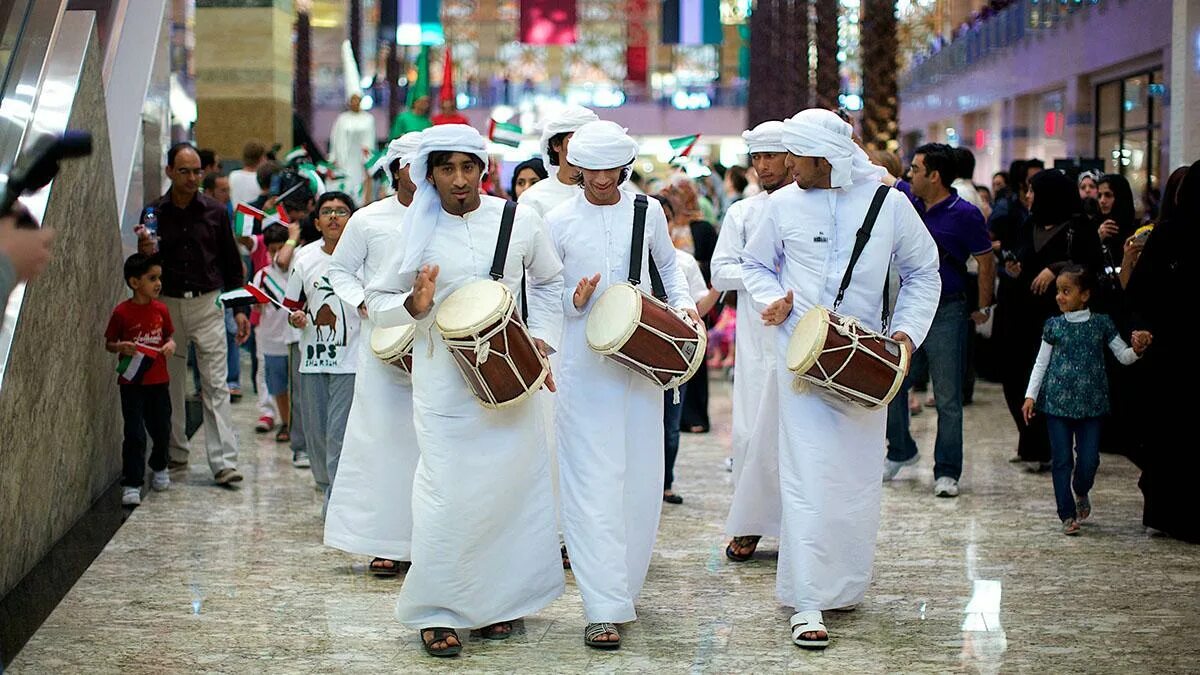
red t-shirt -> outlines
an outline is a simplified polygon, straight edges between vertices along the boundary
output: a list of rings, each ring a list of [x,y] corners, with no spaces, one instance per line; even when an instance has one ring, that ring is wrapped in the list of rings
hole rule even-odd
[[[130,341],[161,349],[173,334],[173,327],[168,308],[156,299],[145,305],[136,304],[130,299],[118,304],[113,312],[105,332],[105,337],[108,342]],[[169,379],[165,356],[159,354],[141,380],[141,384],[149,385],[169,383]]]

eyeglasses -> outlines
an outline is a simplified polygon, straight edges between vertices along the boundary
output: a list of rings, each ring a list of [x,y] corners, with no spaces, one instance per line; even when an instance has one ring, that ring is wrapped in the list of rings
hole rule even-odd
[[[324,208],[319,211],[319,216],[326,217],[330,216],[342,218],[350,216],[350,210],[343,208]]]

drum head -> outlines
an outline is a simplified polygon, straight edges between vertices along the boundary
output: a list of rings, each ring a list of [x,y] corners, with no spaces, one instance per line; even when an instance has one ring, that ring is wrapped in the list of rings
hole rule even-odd
[[[590,348],[602,354],[610,354],[620,349],[635,331],[641,316],[642,302],[641,292],[628,283],[621,283],[610,287],[595,301],[587,319],[586,335]]]
[[[415,324],[393,327],[375,327],[372,331],[370,337],[370,347],[373,353],[378,357],[386,360],[394,357],[405,350],[412,343],[415,332]]]
[[[443,301],[436,314],[435,322],[442,335],[449,338],[463,337],[477,333],[501,320],[512,306],[513,298],[507,287],[496,281],[488,279],[472,282],[458,289]]]
[[[786,365],[789,370],[798,374],[802,374],[808,371],[816,362],[824,348],[829,327],[829,314],[825,309],[819,306],[814,306],[804,314],[790,337],[786,357]]]

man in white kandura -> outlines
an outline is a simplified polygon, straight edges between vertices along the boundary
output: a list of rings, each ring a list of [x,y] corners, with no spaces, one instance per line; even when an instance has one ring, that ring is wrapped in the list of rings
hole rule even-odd
[[[411,501],[413,478],[419,455],[412,416],[412,385],[408,374],[376,357],[371,350],[371,336],[374,325],[366,309],[363,280],[373,280],[399,236],[401,220],[416,190],[409,176],[407,159],[417,148],[420,132],[411,132],[390,142],[382,164],[387,167],[396,193],[357,210],[350,220],[329,265],[328,276],[335,293],[348,305],[357,308],[362,321],[362,337],[353,400],[346,426],[337,480],[331,496],[325,522],[324,544],[355,554],[372,556],[368,571],[378,576],[396,576],[410,559],[412,530]]]
[[[417,323],[413,355],[413,410],[420,454],[413,485],[412,565],[402,587],[396,613],[401,623],[418,628],[425,650],[433,656],[452,656],[462,651],[459,629],[479,629],[485,639],[504,639],[512,633],[512,622],[547,606],[564,591],[542,414],[530,399],[501,409],[486,409],[474,396],[433,324],[436,308],[454,291],[473,281],[489,278],[505,201],[478,193],[487,159],[485,138],[466,125],[440,125],[426,129],[409,166],[417,191],[402,221],[399,242],[366,290],[368,316],[378,327]],[[539,216],[529,208],[517,207],[502,282],[517,297],[523,274],[527,279],[529,329],[543,351],[549,351],[561,332],[562,267]]]
[[[762,192],[733,204],[726,213],[711,262],[712,284],[718,291],[737,291],[739,301],[736,324],[736,355],[732,417],[733,497],[725,531],[731,538],[724,554],[733,562],[743,562],[751,559],[762,536],[778,537],[780,529],[780,506],[778,468],[778,415],[775,364],[774,332],[765,326],[759,313],[755,311],[742,279],[743,250],[769,195],[784,187],[797,190],[786,167],[788,153],[782,142],[783,122],[767,121],[743,133]]]
[[[564,527],[573,573],[582,594],[586,618],[585,645],[610,649],[620,646],[620,636],[615,625],[636,620],[634,604],[644,584],[659,523],[664,466],[663,397],[662,388],[590,349],[585,329],[594,299],[610,287],[630,278],[631,246],[645,247],[639,276],[649,290],[651,256],[658,267],[671,305],[685,310],[700,322],[682,269],[678,266],[662,208],[656,200],[649,200],[642,241],[633,242],[634,196],[618,188],[627,178],[639,147],[620,126],[604,120],[586,124],[573,135],[567,161],[581,170],[582,191],[546,215],[555,248],[563,260],[565,280],[562,307],[566,317],[559,361],[556,419]]]
[[[576,179],[579,169],[570,163],[568,147],[573,133],[585,124],[600,119],[593,111],[581,106],[570,104],[562,109],[558,115],[547,121],[541,135],[540,144],[544,164],[551,174],[547,179],[540,181],[525,191],[518,200],[520,204],[530,206],[543,217],[560,204],[576,196],[579,191]]]
[[[886,409],[869,410],[833,400],[811,388],[796,390],[784,358],[778,358],[776,366],[780,420],[779,474],[783,512],[776,594],[783,604],[796,609],[790,621],[792,641],[803,648],[825,648],[830,640],[821,611],[850,608],[862,600],[870,582],[880,513],[881,487],[878,468],[884,453]],[[770,197],[744,250],[743,281],[764,321],[775,328],[777,352],[781,356],[800,317],[816,304],[832,308],[858,234],[883,173],[851,139],[851,126],[829,111],[809,108],[785,122],[783,141],[798,190],[785,187]],[[888,333],[910,353],[925,339],[940,297],[937,248],[916,211],[902,193],[890,191],[885,200],[838,312],[871,328],[879,327],[889,263],[896,268],[902,283]]]
[[[377,133],[375,116],[361,108],[362,96],[354,93],[349,99],[347,110],[339,114],[330,133],[330,159],[345,175],[344,190],[357,200],[363,200],[362,187],[367,174],[364,165],[369,155],[377,148]]]

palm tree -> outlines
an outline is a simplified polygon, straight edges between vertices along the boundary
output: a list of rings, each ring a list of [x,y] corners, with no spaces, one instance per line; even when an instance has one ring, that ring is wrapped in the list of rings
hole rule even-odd
[[[817,57],[815,90],[817,108],[836,109],[839,103],[838,98],[840,87],[838,55],[838,22],[839,4],[838,0],[814,0],[816,20],[815,25],[816,34],[815,39]]]
[[[861,34],[863,74],[863,142],[870,149],[896,151],[898,146],[897,40],[896,0],[862,0],[860,28]]]
[[[759,0],[750,17],[750,68],[748,114],[750,127],[768,120],[784,119],[810,104],[808,0]]]

